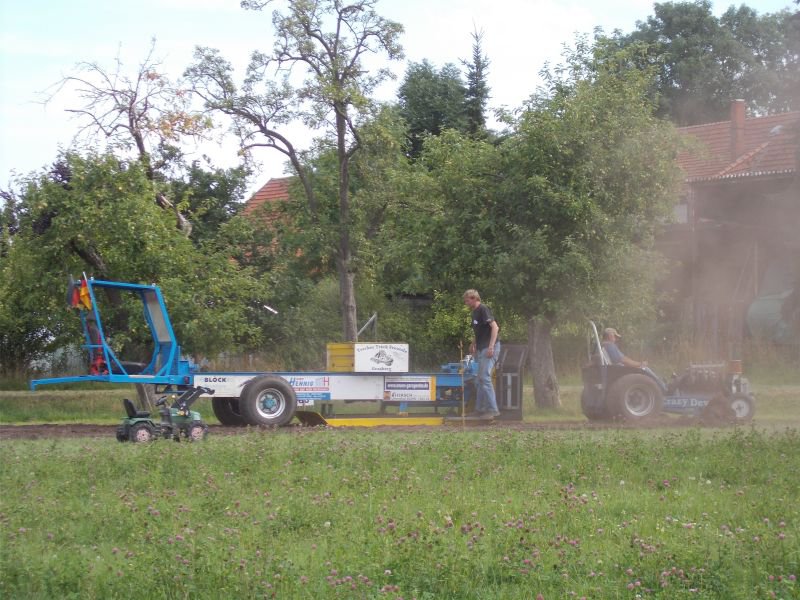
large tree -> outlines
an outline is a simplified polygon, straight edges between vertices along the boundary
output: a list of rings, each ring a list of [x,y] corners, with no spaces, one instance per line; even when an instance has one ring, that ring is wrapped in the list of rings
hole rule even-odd
[[[490,62],[483,49],[483,31],[476,31],[472,33],[473,41],[471,60],[461,60],[462,64],[466,69],[467,88],[465,98],[465,107],[469,133],[475,136],[484,134],[486,130],[486,122],[485,113],[490,95],[490,88],[488,82],[488,75]]]
[[[60,82],[54,95],[68,91],[80,97],[80,103],[67,110],[78,117],[80,125],[76,139],[88,138],[93,147],[98,138],[105,140],[109,150],[123,157],[133,153],[142,165],[147,178],[154,183],[154,200],[161,208],[174,212],[179,228],[188,235],[191,231],[191,222],[185,206],[171,196],[163,181],[185,170],[181,144],[185,139],[202,137],[211,127],[211,121],[191,108],[191,93],[178,81],[174,81],[161,71],[161,64],[155,56],[155,40],[147,55],[135,69],[129,70],[118,57],[112,67],[98,62],[79,62],[74,72]]]
[[[650,80],[646,73],[630,68],[636,48],[614,53],[602,44],[591,46],[580,40],[574,51],[565,54],[565,67],[543,72],[545,87],[535,95],[514,125],[515,132],[502,146],[504,179],[499,187],[505,224],[495,256],[502,298],[529,320],[536,398],[539,405],[552,406],[558,403],[558,386],[552,357],[551,330],[557,324],[580,321],[590,315],[622,317],[628,304],[653,314],[652,287],[658,271],[655,254],[651,251],[655,226],[666,218],[677,194],[680,177],[674,162],[677,140],[671,126],[657,119],[645,93]]]
[[[319,204],[311,175],[304,167],[302,157],[286,133],[286,124],[297,119],[313,129],[325,130],[324,140],[335,150],[337,162],[337,242],[333,251],[339,279],[343,338],[355,341],[357,332],[354,257],[350,175],[350,162],[360,148],[359,122],[372,108],[370,96],[376,86],[392,74],[385,68],[373,68],[365,62],[369,55],[383,55],[390,59],[402,58],[402,49],[398,41],[403,29],[400,24],[383,18],[374,11],[378,0],[288,0],[284,2],[244,0],[241,6],[257,11],[273,4],[282,4],[285,10],[274,10],[272,17],[276,40],[271,52],[254,52],[241,90],[235,85],[231,66],[217,51],[205,48],[196,50],[196,63],[187,70],[196,91],[205,101],[207,108],[231,116],[244,148],[269,147],[285,154],[302,184],[309,210],[313,219]],[[306,78],[299,84],[290,77],[300,69]]]
[[[797,34],[797,15],[788,10],[762,15],[744,5],[729,8],[719,18],[713,14],[710,0],[702,0],[694,2],[667,2],[654,4],[654,14],[638,24],[633,32],[615,34],[614,39],[622,48],[644,42],[648,51],[638,62],[640,66],[656,66],[652,97],[658,98],[658,114],[669,118],[679,125],[689,125],[727,119],[731,99],[744,98],[755,113],[778,112],[800,109],[800,38]]]
[[[410,64],[398,91],[400,113],[407,123],[411,157],[419,157],[426,137],[439,135],[444,129],[454,129],[466,132],[468,127],[466,104],[467,91],[458,68],[452,64],[447,64],[438,70],[427,59],[421,62]]]

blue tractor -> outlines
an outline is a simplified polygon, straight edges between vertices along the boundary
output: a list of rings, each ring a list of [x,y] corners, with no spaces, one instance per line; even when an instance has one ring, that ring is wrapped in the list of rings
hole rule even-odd
[[[583,389],[581,396],[581,405],[584,415],[591,421],[616,420],[635,422],[650,419],[664,412],[705,418],[716,421],[749,422],[753,417],[756,403],[748,381],[742,374],[740,361],[691,365],[680,375],[675,374],[666,382],[648,367],[641,368],[612,364],[602,345],[596,325],[590,321],[589,348],[589,363],[582,370]]]

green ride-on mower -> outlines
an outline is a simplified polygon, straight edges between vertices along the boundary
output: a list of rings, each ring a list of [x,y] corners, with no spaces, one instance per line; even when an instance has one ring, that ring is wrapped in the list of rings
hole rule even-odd
[[[190,387],[179,395],[173,393],[162,396],[156,403],[159,408],[160,422],[156,423],[151,417],[149,412],[137,410],[132,401],[126,398],[123,403],[127,415],[117,429],[116,437],[118,441],[147,442],[158,438],[171,439],[179,441],[183,438],[190,441],[199,441],[207,437],[208,427],[198,412],[188,409],[202,394],[212,395],[215,391],[204,387]],[[168,400],[173,400],[171,405],[167,406]]]

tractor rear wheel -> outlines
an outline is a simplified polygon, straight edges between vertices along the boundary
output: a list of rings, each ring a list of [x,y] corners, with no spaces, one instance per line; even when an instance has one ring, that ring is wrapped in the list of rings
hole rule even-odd
[[[730,403],[730,407],[735,414],[735,418],[737,422],[748,422],[752,420],[755,409],[754,396],[747,394],[734,394],[731,398]]]
[[[246,425],[246,421],[242,416],[240,410],[240,402],[238,398],[220,397],[212,397],[211,401],[213,411],[216,417],[222,425],[235,427]]]
[[[155,437],[155,431],[152,425],[146,422],[140,422],[130,427],[129,436],[130,441],[138,443],[143,442],[151,442]]]
[[[583,414],[591,421],[600,421],[607,420],[609,417],[606,407],[594,405],[590,402],[589,392],[584,389],[581,394],[581,406]]]
[[[627,421],[635,421],[653,417],[661,411],[663,400],[662,393],[655,381],[646,375],[638,374],[627,374],[615,381],[609,390],[609,403],[613,416],[617,416]]]
[[[239,403],[242,416],[250,425],[282,426],[288,424],[294,416],[297,406],[297,399],[294,391],[287,381],[280,377],[274,376],[257,377],[247,383],[242,391]]]

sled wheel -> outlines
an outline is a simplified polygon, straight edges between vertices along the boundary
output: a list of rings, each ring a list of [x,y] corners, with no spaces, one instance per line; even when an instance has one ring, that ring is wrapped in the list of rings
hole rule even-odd
[[[129,438],[133,442],[139,443],[140,442],[147,442],[152,441],[155,437],[154,428],[148,423],[141,422],[134,425],[130,428]]]
[[[240,400],[237,398],[219,397],[212,397],[211,401],[214,414],[221,424],[225,426],[242,426],[246,425],[246,421],[242,416],[240,410]]]
[[[627,421],[639,420],[655,416],[661,411],[663,400],[662,394],[656,383],[648,375],[634,374],[629,374],[621,377],[613,383],[609,391],[610,405],[615,416],[618,416]]]
[[[239,404],[242,412],[242,416],[248,424],[255,425],[280,426],[286,425],[294,416],[297,405],[296,395],[292,387],[283,378],[271,376],[254,378],[243,389]]]
[[[208,427],[205,423],[199,422],[194,422],[190,424],[186,430],[186,436],[189,441],[202,441],[206,436],[208,431]]]
[[[748,422],[752,420],[755,408],[753,396],[745,394],[735,394],[731,399],[730,406],[734,413],[737,422]]]

